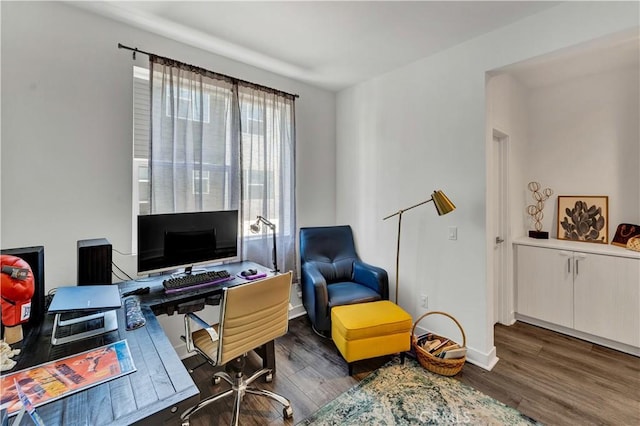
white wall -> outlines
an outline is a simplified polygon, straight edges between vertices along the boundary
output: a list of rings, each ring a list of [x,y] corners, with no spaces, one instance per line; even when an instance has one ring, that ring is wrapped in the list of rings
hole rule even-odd
[[[608,195],[610,204],[609,235],[611,240],[619,222],[640,223],[639,174],[640,137],[638,123],[640,101],[638,40],[621,33],[626,44],[634,46],[625,50],[626,56],[614,66],[607,60],[611,50],[598,47],[604,41],[598,40],[581,47],[582,55],[555,52],[547,57],[537,57],[533,66],[527,61],[509,66],[496,74],[492,71],[487,84],[488,111],[487,118],[490,129],[497,129],[507,134],[510,156],[508,183],[510,187],[510,222],[511,238],[521,237],[534,228],[532,219],[526,214],[526,207],[535,203],[526,185],[533,180],[540,182],[543,188],[553,188],[554,194],[545,202],[543,228],[554,239],[557,234],[557,195]],[[509,249],[507,266],[509,281],[503,295],[512,310],[512,254]],[[504,323],[510,323],[514,317],[511,310],[499,313]],[[488,155],[488,175],[498,168],[490,163],[492,156]],[[551,79],[531,79],[532,75],[541,76],[557,75]],[[488,192],[488,203],[493,206],[492,193]],[[614,46],[620,46],[619,42],[608,40]],[[606,69],[593,70],[603,65],[607,64]],[[487,276],[492,281],[490,267]],[[494,147],[488,144],[488,152]]]
[[[86,12],[59,2],[2,2],[2,223],[2,248],[44,244],[47,288],[76,283],[76,240],[105,237],[120,251],[129,253],[131,245],[132,138],[132,68],[134,64],[146,66],[148,57],[138,54],[134,63],[131,52],[117,48],[118,42],[300,95],[296,103],[297,137],[297,172],[298,220],[300,224],[333,223],[335,219],[335,94],[208,53]],[[135,274],[135,257],[114,254],[114,260],[130,274]]]
[[[530,127],[528,149],[526,153],[528,177],[540,179],[556,193],[545,208],[544,229],[549,230],[554,238],[557,234],[557,195],[607,195],[609,203],[609,240],[613,238],[617,225],[621,223],[640,223],[640,201],[638,193],[640,182],[640,165],[638,161],[640,142],[638,119],[640,112],[639,72],[636,62],[635,66],[584,77],[567,82],[531,90],[527,99],[527,105]]]
[[[533,224],[526,212],[526,206],[535,203],[526,185],[533,180],[540,182],[542,188],[550,188],[555,192],[545,204],[543,226],[553,239],[557,236],[557,195],[607,195],[609,199],[609,235],[611,240],[619,223],[640,223],[640,197],[638,189],[640,181],[640,128],[637,123],[640,112],[640,75],[638,52],[635,52],[635,60],[629,65],[576,77],[540,87],[527,87],[509,73],[498,75],[489,79],[487,93],[490,99],[492,127],[505,131],[510,137],[511,149],[512,217],[511,226],[515,237],[526,235],[528,230],[533,229]]]
[[[131,52],[117,48],[118,42],[223,73],[300,95],[296,102],[297,146],[297,212],[299,225],[332,224],[335,220],[335,94],[215,55],[97,16],[60,2],[1,2],[1,39],[2,69],[1,189],[0,230],[2,248],[45,245],[45,281],[47,289],[65,285],[74,285],[77,278],[77,240],[106,237],[118,251],[129,254],[132,240],[132,65],[147,66],[147,57],[139,54],[133,62]],[[175,317],[160,318],[175,346],[179,345],[180,319]],[[135,256],[114,253],[114,262],[132,276],[137,272]]]
[[[528,131],[530,118],[528,114],[527,103],[528,92],[525,86],[509,74],[501,74],[490,78],[487,84],[487,95],[489,106],[487,117],[491,129],[497,129],[508,136],[509,164],[509,192],[508,196],[511,207],[510,212],[510,230],[514,237],[523,235],[525,229],[529,226],[526,208],[532,201],[526,185],[533,180],[539,180],[545,188],[546,180],[536,175],[531,175],[527,170],[528,159],[526,154],[529,149]],[[497,166],[488,163],[489,169],[495,170]],[[547,207],[544,212],[549,212]]]
[[[528,205],[526,199],[526,184],[531,180],[525,172],[527,161],[525,154],[528,148],[528,112],[526,106],[526,88],[509,74],[488,76],[486,92],[487,102],[486,118],[487,122],[487,181],[491,182],[487,188],[487,206],[498,206],[497,184],[502,165],[496,163],[500,148],[498,143],[507,151],[507,164],[503,172],[506,176],[506,200],[501,200],[507,203],[506,217],[500,218],[506,222],[506,235],[498,229],[498,215],[488,215],[487,226],[487,245],[489,265],[493,265],[491,256],[500,257],[496,255],[495,244],[491,237],[500,236],[505,241],[500,249],[504,250],[503,265],[496,265],[496,269],[503,269],[504,276],[501,289],[499,284],[495,285],[493,298],[494,302],[494,321],[508,325],[515,322],[513,296],[513,265],[512,238],[521,236],[527,216],[524,206]],[[500,282],[494,274],[502,272],[487,267],[487,283]],[[500,135],[500,142],[493,142],[494,131]]]
[[[506,65],[638,25],[638,3],[568,2],[415,63],[340,92],[337,101],[337,222],[352,223],[357,235],[360,253],[365,260],[378,263],[394,274],[396,222],[382,222],[383,216],[427,198],[433,189],[442,188],[457,206],[457,210],[440,218],[429,204],[404,214],[400,269],[400,304],[416,317],[423,311],[417,306],[419,293],[428,293],[430,308],[449,312],[460,320],[467,333],[470,361],[489,368],[494,363],[492,291],[487,281],[486,182],[485,72]],[[458,241],[447,240],[447,226],[458,226]],[[455,326],[448,332],[455,337]]]

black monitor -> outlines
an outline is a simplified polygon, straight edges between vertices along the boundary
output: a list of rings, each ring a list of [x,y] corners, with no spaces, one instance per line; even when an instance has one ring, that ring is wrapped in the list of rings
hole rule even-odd
[[[238,256],[238,210],[233,210],[143,215],[138,216],[138,275],[174,270],[183,267],[189,270],[194,265],[236,260]]]

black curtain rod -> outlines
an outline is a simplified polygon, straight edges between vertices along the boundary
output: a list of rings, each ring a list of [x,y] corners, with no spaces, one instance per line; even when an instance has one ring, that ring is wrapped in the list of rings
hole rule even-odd
[[[201,69],[218,75],[224,78],[229,79],[235,82],[244,83],[273,92],[279,93],[296,98],[301,97],[297,94],[291,94],[283,91],[259,84],[240,79],[216,72],[210,71],[200,67],[189,64],[170,58],[150,53],[139,49],[126,46],[118,42],[118,49],[124,49],[129,50],[133,52],[133,59],[135,59],[135,54],[138,53],[144,54],[148,56],[152,55],[166,60],[176,62],[192,67]]]

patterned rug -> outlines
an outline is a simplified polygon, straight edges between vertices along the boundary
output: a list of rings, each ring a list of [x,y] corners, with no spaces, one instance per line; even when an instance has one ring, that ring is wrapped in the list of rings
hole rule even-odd
[[[538,425],[540,424],[514,409],[454,379],[433,374],[422,367],[415,360],[408,358],[402,366],[398,360],[392,361],[368,376],[357,385],[323,407],[299,424],[304,425],[356,425],[360,426],[377,425],[429,425],[452,424],[487,425]]]

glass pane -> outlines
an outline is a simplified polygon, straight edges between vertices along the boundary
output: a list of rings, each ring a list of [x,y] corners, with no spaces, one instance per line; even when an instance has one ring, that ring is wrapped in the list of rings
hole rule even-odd
[[[148,165],[140,165],[138,169],[138,181],[141,182],[148,182],[149,180],[149,169]]]

